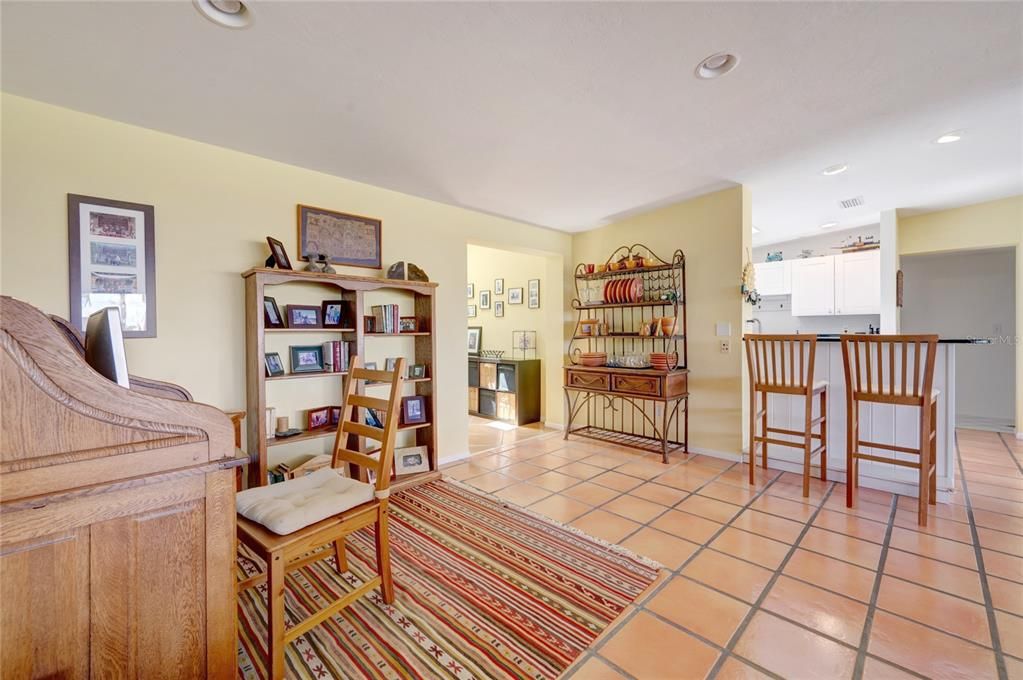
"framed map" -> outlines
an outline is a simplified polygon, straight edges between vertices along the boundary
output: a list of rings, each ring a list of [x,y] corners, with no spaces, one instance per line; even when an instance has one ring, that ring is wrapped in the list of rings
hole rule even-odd
[[[326,210],[299,204],[298,209],[298,231],[299,255],[302,260],[309,260],[310,256],[325,255],[330,263],[379,269],[381,268],[381,242],[382,222],[378,219]]]

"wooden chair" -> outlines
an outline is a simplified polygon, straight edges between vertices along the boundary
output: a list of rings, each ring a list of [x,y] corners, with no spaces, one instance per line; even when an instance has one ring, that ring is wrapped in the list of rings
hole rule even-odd
[[[388,540],[388,497],[405,362],[399,358],[393,372],[364,369],[356,356],[343,389],[341,419],[336,435],[331,466],[302,477],[238,493],[237,538],[266,562],[267,572],[238,583],[238,592],[265,581],[268,585],[268,638],[269,676],[275,680],[283,677],[286,645],[376,587],[380,586],[385,603],[394,599]],[[325,557],[332,551],[336,559],[339,574],[346,572],[345,537],[349,534],[376,523],[376,551],[378,575],[285,632],[284,609],[285,574],[290,571]],[[357,393],[356,384],[361,380],[390,382],[390,395],[387,400]],[[379,428],[353,420],[353,406],[377,410],[383,426]],[[380,442],[379,450],[363,453],[348,448],[349,437],[365,437]],[[375,485],[343,476],[340,466],[347,462],[351,473],[357,467],[375,473]]]
[[[859,460],[866,460],[913,468],[919,471],[919,508],[918,522],[922,527],[927,525],[927,505],[936,503],[936,487],[935,447],[937,431],[937,403],[938,391],[933,389],[933,383],[938,335],[843,335],[841,339],[846,385],[847,407],[847,480],[846,499],[847,507],[852,507],[858,482]],[[868,402],[919,407],[920,448],[914,448],[861,440],[859,436],[859,402]],[[917,456],[916,460],[879,456],[861,452],[861,446]]]
[[[757,443],[761,445],[762,467],[767,468],[769,444],[803,449],[804,455],[802,496],[808,498],[811,463],[813,456],[820,455],[820,479],[826,482],[827,454],[827,381],[813,381],[817,337],[809,335],[780,335],[750,334],[744,336],[750,389],[749,456],[749,482],[753,485]],[[802,431],[768,426],[768,393],[804,397],[804,421]],[[770,437],[771,433],[803,438],[801,442]],[[813,417],[813,397],[819,395],[819,416]],[[761,435],[756,435],[756,422],[759,418],[761,425]],[[757,411],[757,394],[760,394],[761,409]],[[819,446],[813,448],[813,440],[819,440]],[[819,433],[814,433],[813,428],[819,425]]]

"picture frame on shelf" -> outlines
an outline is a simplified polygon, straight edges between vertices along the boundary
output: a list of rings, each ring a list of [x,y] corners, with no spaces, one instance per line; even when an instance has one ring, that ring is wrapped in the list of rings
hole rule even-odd
[[[313,305],[296,305],[288,304],[286,308],[288,329],[300,329],[305,328],[318,329],[323,327],[321,315],[321,307]]]
[[[332,427],[336,427],[340,424],[341,414],[341,406],[330,406],[330,415],[329,422]]]
[[[321,345],[289,346],[292,373],[312,373],[325,371],[324,364],[323,349]]]
[[[528,309],[540,309],[540,279],[532,279],[528,281]]]
[[[374,370],[372,371],[378,370],[378,363],[374,361],[375,362],[364,362],[363,368],[367,370]]]
[[[293,268],[290,259],[282,242],[268,235],[266,239],[272,255],[267,259],[266,266],[270,267],[276,265],[277,268],[285,270],[292,270]]]
[[[475,287],[474,283],[467,283],[467,298],[471,300],[475,297]]]
[[[383,429],[384,425],[375,409],[367,408],[364,420],[367,425],[378,428]]]
[[[468,304],[467,307],[467,318],[475,318],[477,315],[477,306],[474,304]]]
[[[424,446],[414,446],[395,449],[394,456],[395,475],[399,476],[429,471],[429,460],[428,447]]]
[[[390,357],[385,359],[385,366],[384,370],[387,372],[393,372],[395,371],[398,359],[397,357]]]
[[[470,326],[467,330],[467,335],[468,353],[471,355],[479,355],[482,348],[482,326]]]
[[[150,205],[72,194],[67,194],[70,313],[72,325],[84,332],[87,319],[92,314],[106,307],[117,307],[120,311],[122,333],[125,338],[156,337],[155,232],[155,207]]]
[[[500,318],[504,316],[505,302],[497,299],[494,303],[494,315],[496,318]]]
[[[286,327],[285,320],[281,312],[274,297],[264,296],[263,302],[264,314],[264,328],[282,329]]]
[[[481,290],[479,294],[479,308],[482,310],[491,309],[491,290]]]
[[[314,409],[307,410],[307,430],[311,431],[329,427],[330,423],[330,406],[326,406]]]
[[[382,220],[298,204],[297,209],[299,258],[306,261],[311,256],[324,255],[331,264],[378,269],[382,269]]]
[[[413,380],[424,379],[426,378],[426,364],[411,364],[408,369],[408,377]]]
[[[343,300],[326,300],[321,303],[321,311],[322,327],[334,329],[343,328],[348,319],[348,303]]]
[[[401,424],[406,425],[419,424],[427,422],[426,403],[425,397],[420,395],[402,397],[401,410]]]
[[[412,316],[403,316],[399,318],[399,333],[409,333],[418,331],[418,321],[416,317]]]
[[[519,305],[523,303],[523,295],[524,289],[521,287],[517,287],[508,289],[508,305]]]
[[[499,278],[494,280],[493,295],[504,295],[504,278]]]
[[[265,371],[267,377],[276,377],[283,376],[285,373],[283,362],[278,352],[269,352],[264,354]]]

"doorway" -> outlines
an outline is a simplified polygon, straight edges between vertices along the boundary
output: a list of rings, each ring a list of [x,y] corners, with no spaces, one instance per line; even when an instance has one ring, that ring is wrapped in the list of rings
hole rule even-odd
[[[1015,339],[1017,324],[1015,313],[1015,248],[999,248],[903,256],[900,263],[904,278],[904,303],[901,313],[901,328],[903,333],[936,332],[943,337],[982,337],[991,339],[991,345],[962,345],[956,353],[956,426],[999,431],[1013,431],[1015,423]]]

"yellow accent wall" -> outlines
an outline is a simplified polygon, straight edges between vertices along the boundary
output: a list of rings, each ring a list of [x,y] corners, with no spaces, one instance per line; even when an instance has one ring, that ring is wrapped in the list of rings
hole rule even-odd
[[[468,326],[483,327],[483,350],[505,350],[505,357],[512,357],[512,332],[519,330],[532,330],[537,332],[537,350],[534,358],[540,359],[543,379],[541,398],[541,418],[549,425],[563,425],[562,369],[564,357],[563,318],[565,303],[565,289],[562,283],[564,270],[567,264],[561,255],[514,251],[471,244],[467,248],[467,281],[475,286],[473,299],[466,299],[466,303],[477,305],[477,316],[466,321]],[[531,310],[528,306],[528,283],[530,279],[540,279],[540,308]],[[508,304],[511,288],[522,288],[523,295],[522,304]],[[480,309],[480,293],[484,290],[491,290],[491,309]],[[497,278],[504,278],[504,294],[496,295],[494,285]],[[504,302],[504,317],[496,317],[494,304],[499,301]]]
[[[1023,194],[1013,197],[916,216],[899,218],[898,233],[899,255],[919,254],[1002,247],[1016,247],[1015,269],[1016,273],[1015,308],[1017,330],[1023,320]],[[1016,433],[1018,438],[1023,432],[1023,343],[1018,336],[1015,340],[1016,386]]]
[[[69,315],[66,194],[74,193],[155,205],[158,338],[126,341],[131,372],[184,385],[199,400],[227,410],[244,407],[243,283],[239,273],[262,262],[267,254],[265,235],[280,238],[294,257],[296,250],[296,204],[302,203],[380,218],[383,222],[384,266],[401,259],[418,263],[439,285],[436,331],[439,354],[435,373],[441,458],[454,458],[467,452],[465,315],[466,247],[471,240],[514,250],[533,249],[571,259],[570,235],[431,201],[254,156],[9,95],[2,94],[2,244],[0,290],[53,314]],[[550,400],[548,417],[560,421],[560,400]],[[373,275],[374,270],[352,268],[349,273]],[[560,303],[547,285],[546,301]]]
[[[743,247],[750,243],[749,194],[742,186],[699,197],[615,222],[599,229],[574,235],[573,262],[603,262],[617,246],[643,243],[664,259],[669,259],[676,248],[684,251],[687,263],[688,326],[691,406],[690,423],[691,449],[737,455],[742,449],[742,354],[740,346],[744,311],[740,293],[740,280],[743,262]],[[715,331],[715,322],[726,322],[731,326],[730,352],[721,354]]]

